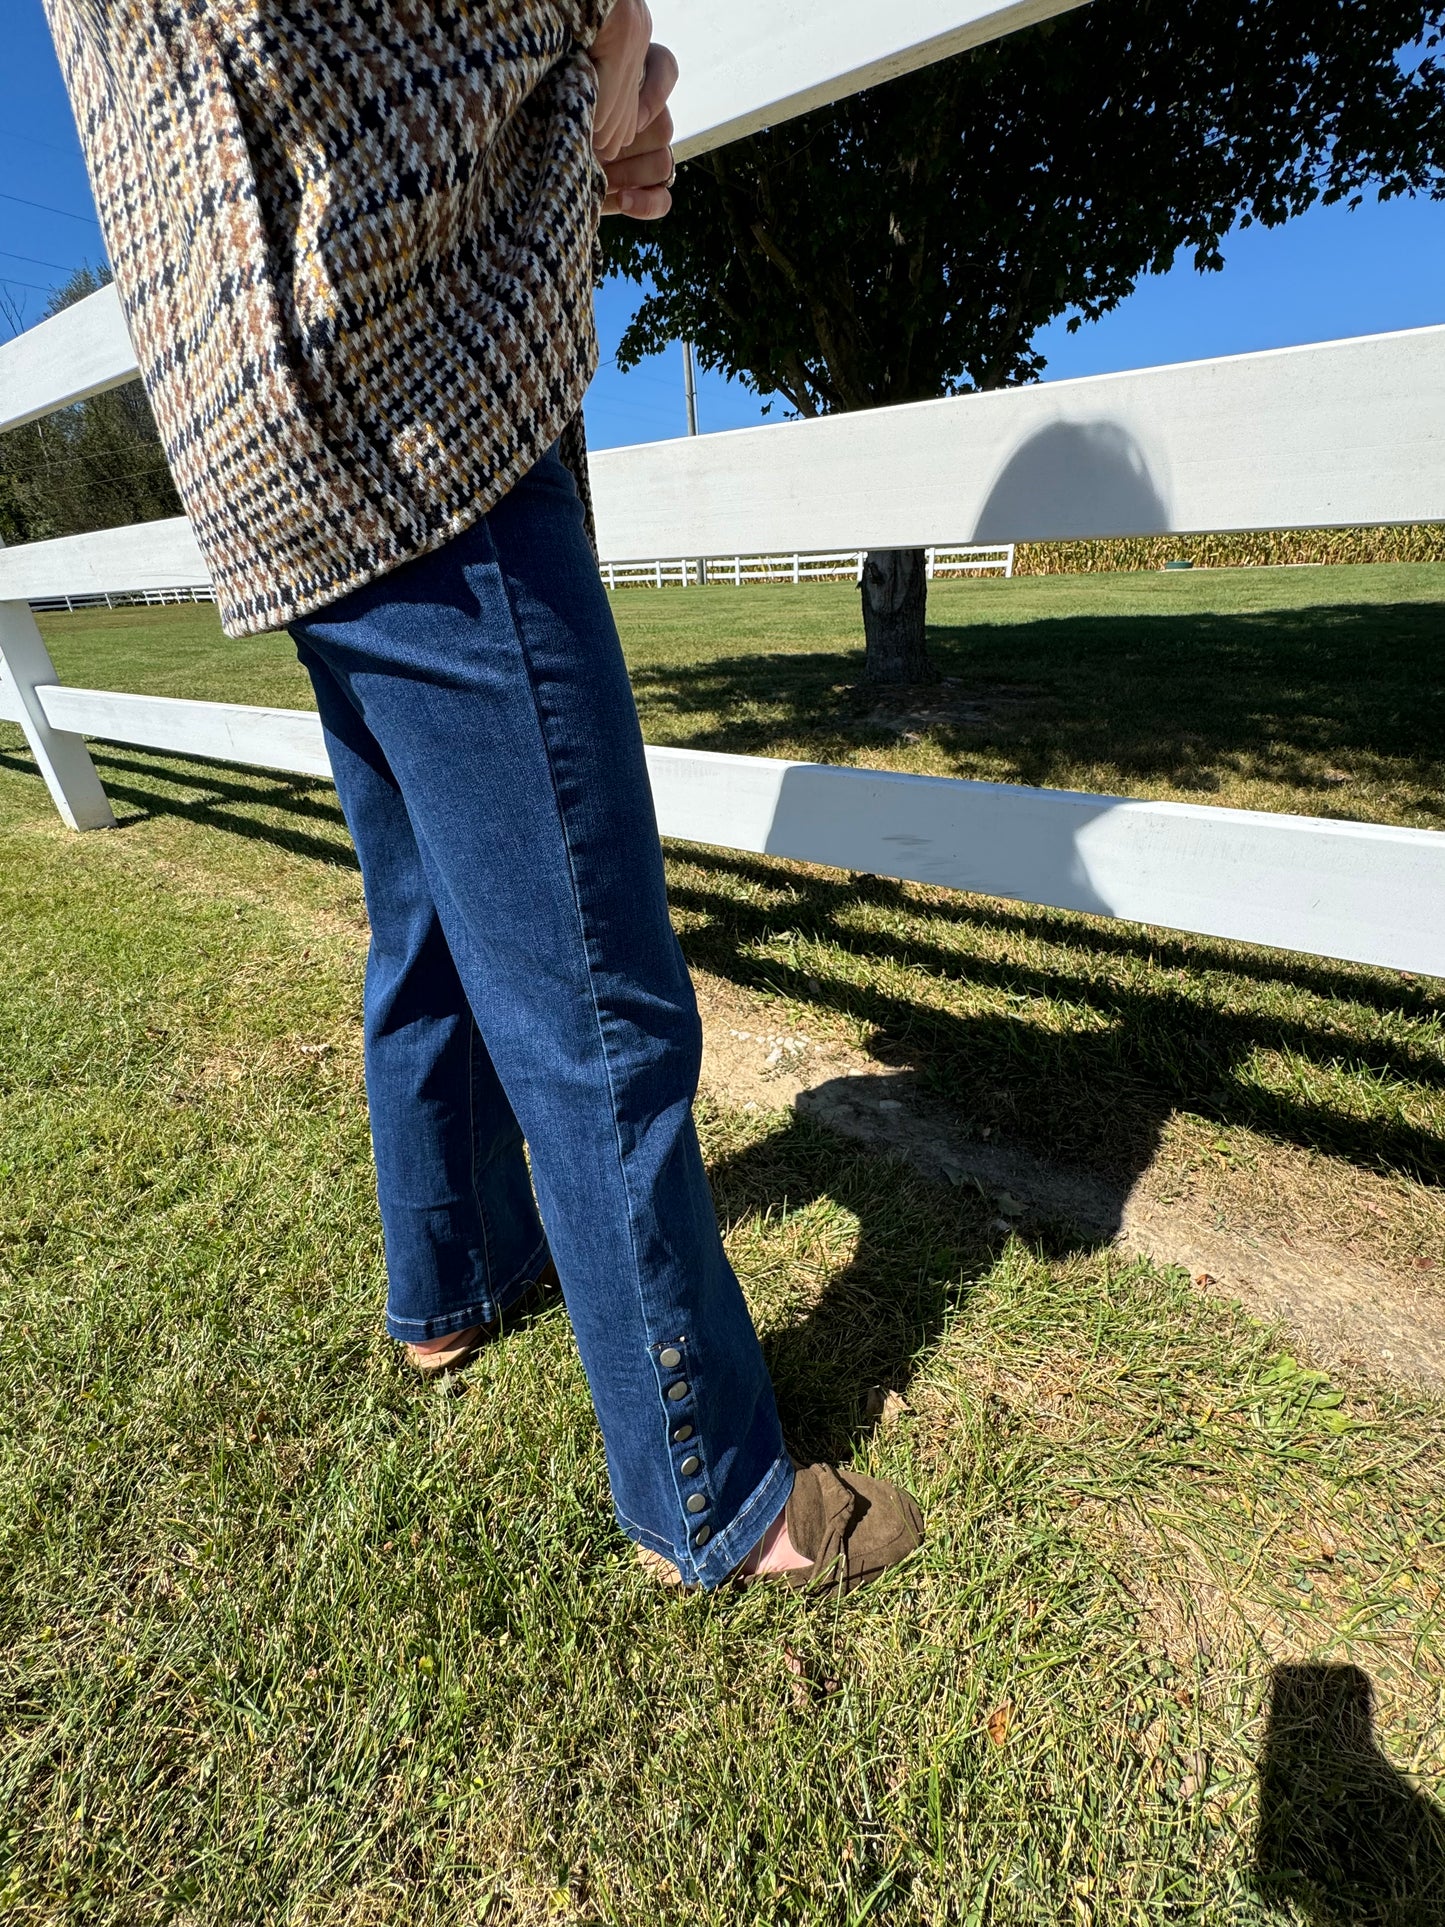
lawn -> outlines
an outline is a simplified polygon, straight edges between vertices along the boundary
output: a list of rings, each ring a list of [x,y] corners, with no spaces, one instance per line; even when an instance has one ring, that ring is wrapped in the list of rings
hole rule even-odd
[[[357,1030],[365,925],[351,850],[326,785],[118,749],[96,752],[121,830],[71,837],[7,728],[0,732],[0,1378],[0,1908],[7,1925],[494,1923],[957,1923],[975,1927],[1445,1923],[1444,1403],[1363,1366],[1321,1371],[1288,1335],[1060,1223],[1007,1227],[975,1188],[932,1182],[789,1111],[703,1104],[700,1123],[730,1246],[765,1338],[793,1444],[905,1479],[925,1502],[931,1537],[919,1560],[841,1605],[767,1593],[682,1599],[655,1592],[609,1521],[600,1446],[561,1306],[539,1310],[446,1391],[412,1384],[380,1330],[381,1249],[370,1185]],[[1284,1221],[1303,1198],[1317,1230],[1437,1292],[1445,1265],[1445,983],[679,846],[669,854],[675,916],[694,965],[815,1033],[920,1069],[961,1130],[1126,1179],[1162,1163],[1226,1208]],[[1443,826],[1445,565],[936,584],[931,609],[945,685],[886,704],[856,694],[855,593],[845,588],[627,592],[615,599],[649,740]],[[50,647],[66,681],[302,706],[308,695],[283,639],[224,642],[209,608],[49,618]]]

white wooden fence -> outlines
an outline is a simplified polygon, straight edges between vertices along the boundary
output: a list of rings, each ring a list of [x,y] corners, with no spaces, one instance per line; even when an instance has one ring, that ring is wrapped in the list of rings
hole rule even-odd
[[[603,556],[755,555],[1101,536],[1445,520],[1445,326],[600,452],[591,464]],[[664,749],[648,751],[659,825],[670,836],[1388,966],[1445,975],[1445,833]],[[19,722],[62,816],[78,829],[112,822],[85,737],[325,777],[329,771],[314,714],[69,688],[59,683],[28,605],[35,598],[185,589],[205,576],[189,525],[175,520],[0,551],[0,715]],[[685,57],[677,114],[682,150],[690,153],[1062,8],[1069,0],[897,0],[886,10],[868,0],[654,0],[659,30]],[[114,293],[107,289],[0,349],[0,430],[128,380],[136,368]]]
[[[814,581],[861,581],[867,552],[862,549],[810,554],[708,557],[705,562],[707,583],[740,586],[757,583],[797,585]],[[626,587],[697,586],[701,579],[700,563],[693,559],[667,558],[642,561],[602,561],[602,576],[610,590]],[[964,574],[997,572],[1012,578],[1015,550],[1012,544],[929,548],[924,552],[927,579]]]
[[[137,605],[148,606],[215,601],[214,589],[209,582],[182,588],[154,589],[120,595],[109,592],[101,594],[63,594],[31,599],[30,606],[35,613],[75,612],[93,608],[113,608]]]

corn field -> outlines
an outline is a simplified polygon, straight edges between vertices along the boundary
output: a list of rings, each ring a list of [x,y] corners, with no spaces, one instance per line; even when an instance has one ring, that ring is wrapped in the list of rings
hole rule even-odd
[[[1445,524],[1432,523],[1389,527],[1244,532],[1175,536],[1122,538],[1019,544],[1015,552],[1015,576],[1158,570],[1171,561],[1187,561],[1198,567],[1231,568],[1292,565],[1445,561]]]

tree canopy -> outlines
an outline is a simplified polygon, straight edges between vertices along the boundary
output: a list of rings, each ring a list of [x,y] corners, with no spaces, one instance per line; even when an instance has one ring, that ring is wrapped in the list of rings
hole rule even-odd
[[[1381,0],[1093,0],[1093,4],[690,162],[680,170],[673,215],[655,226],[604,223],[604,265],[646,285],[617,357],[624,369],[678,337],[692,339],[700,359],[806,416],[1024,382],[1043,371],[1035,334],[1061,314],[1074,326],[1101,316],[1186,248],[1202,270],[1222,266],[1224,240],[1236,225],[1278,224],[1316,204],[1419,193],[1445,197],[1445,75],[1437,55],[1445,7]]]

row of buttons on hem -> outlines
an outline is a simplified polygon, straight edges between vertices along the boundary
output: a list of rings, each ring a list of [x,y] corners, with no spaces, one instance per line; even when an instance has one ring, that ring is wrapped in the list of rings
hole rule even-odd
[[[682,1354],[676,1347],[668,1347],[659,1353],[659,1363],[666,1370],[676,1369],[682,1362]],[[685,1503],[686,1512],[695,1515],[705,1510],[709,1501],[701,1493],[691,1495]],[[674,1402],[686,1397],[690,1388],[685,1380],[667,1388],[666,1398]],[[695,1455],[690,1455],[680,1466],[681,1475],[692,1477],[701,1469],[701,1460]],[[692,1544],[698,1548],[704,1546],[712,1536],[710,1527],[703,1526],[693,1535]],[[681,1443],[692,1437],[694,1428],[690,1425],[681,1425],[674,1430],[672,1435],[674,1442]]]

